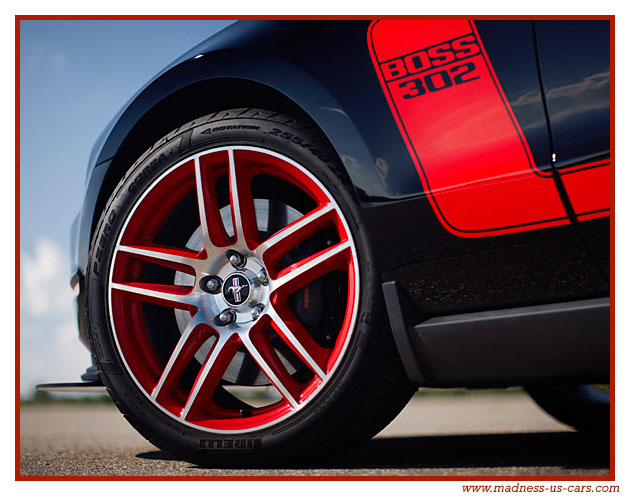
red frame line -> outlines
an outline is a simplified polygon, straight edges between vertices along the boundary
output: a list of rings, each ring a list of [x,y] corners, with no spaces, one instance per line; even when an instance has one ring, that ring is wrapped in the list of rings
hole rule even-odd
[[[192,477],[174,476],[20,476],[20,383],[19,379],[20,363],[20,212],[20,64],[20,21],[25,20],[220,20],[243,19],[265,19],[354,20],[391,19],[471,19],[471,16],[319,16],[241,16],[135,15],[15,15],[15,206],[15,336],[15,481],[77,481],[114,480],[127,481],[178,480],[263,481],[278,480],[301,481],[321,480],[350,481],[378,480],[389,481],[577,481],[615,481],[615,462],[615,337],[614,333],[615,315],[615,258],[615,165],[615,126],[614,122],[615,84],[615,15],[554,15],[532,16],[524,15],[502,16],[473,16],[479,20],[516,20],[523,19],[546,20],[608,20],[611,24],[611,119],[610,123],[611,139],[611,231],[610,236],[611,248],[611,281],[610,376],[611,400],[610,466],[610,476],[502,476],[488,477],[466,476],[270,476],[198,476]]]

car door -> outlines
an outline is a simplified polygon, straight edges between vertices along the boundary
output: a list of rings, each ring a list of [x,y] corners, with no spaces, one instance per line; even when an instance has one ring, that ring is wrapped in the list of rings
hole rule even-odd
[[[604,272],[609,271],[610,191],[611,158],[610,153],[610,22],[606,20],[535,21],[534,25],[540,64],[541,77],[549,119],[552,145],[555,156],[554,166],[557,170],[589,247],[593,252]]]

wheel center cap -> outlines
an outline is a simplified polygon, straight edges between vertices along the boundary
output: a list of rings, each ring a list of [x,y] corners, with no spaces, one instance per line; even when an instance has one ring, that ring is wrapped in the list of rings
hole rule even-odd
[[[248,279],[243,275],[239,273],[232,273],[225,281],[223,285],[223,296],[227,303],[232,306],[239,306],[245,303],[249,298],[251,291],[251,285]]]

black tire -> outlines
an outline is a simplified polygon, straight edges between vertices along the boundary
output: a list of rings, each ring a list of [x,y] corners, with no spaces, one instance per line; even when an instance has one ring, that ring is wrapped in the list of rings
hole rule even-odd
[[[379,276],[373,261],[368,236],[362,226],[359,208],[353,188],[335,154],[329,148],[318,130],[289,116],[258,109],[236,109],[205,116],[178,128],[160,140],[139,158],[119,183],[102,214],[93,238],[86,280],[86,312],[88,333],[96,364],[103,382],[114,401],[127,420],[148,440],[156,446],[181,458],[204,466],[233,465],[244,466],[299,462],[328,453],[342,451],[370,438],[384,428],[405,406],[415,389],[407,378],[395,348],[386,317]],[[298,163],[318,179],[334,197],[347,221],[356,246],[361,284],[358,312],[355,326],[345,352],[330,379],[311,401],[287,419],[247,434],[216,433],[204,431],[179,422],[158,409],[139,388],[127,369],[114,339],[108,308],[108,275],[116,242],[127,216],[140,197],[162,173],[181,160],[206,149],[252,143],[259,147],[279,153]]]
[[[596,434],[605,434],[610,432],[610,396],[608,392],[589,385],[558,384],[545,386],[533,386],[526,388],[527,391],[538,405],[549,414],[561,422],[570,426],[583,433]]]

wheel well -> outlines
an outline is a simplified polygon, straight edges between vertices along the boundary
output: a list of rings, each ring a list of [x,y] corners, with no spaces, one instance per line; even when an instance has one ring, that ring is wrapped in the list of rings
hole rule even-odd
[[[195,83],[179,90],[159,102],[140,118],[122,142],[107,172],[100,190],[91,227],[91,238],[99,218],[109,198],[117,185],[129,168],[145,151],[161,138],[179,126],[209,113],[235,108],[252,107],[279,112],[293,116],[316,126],[316,122],[298,105],[280,92],[266,85],[243,79],[227,78],[207,80]],[[334,150],[331,144],[326,142],[330,149]]]

